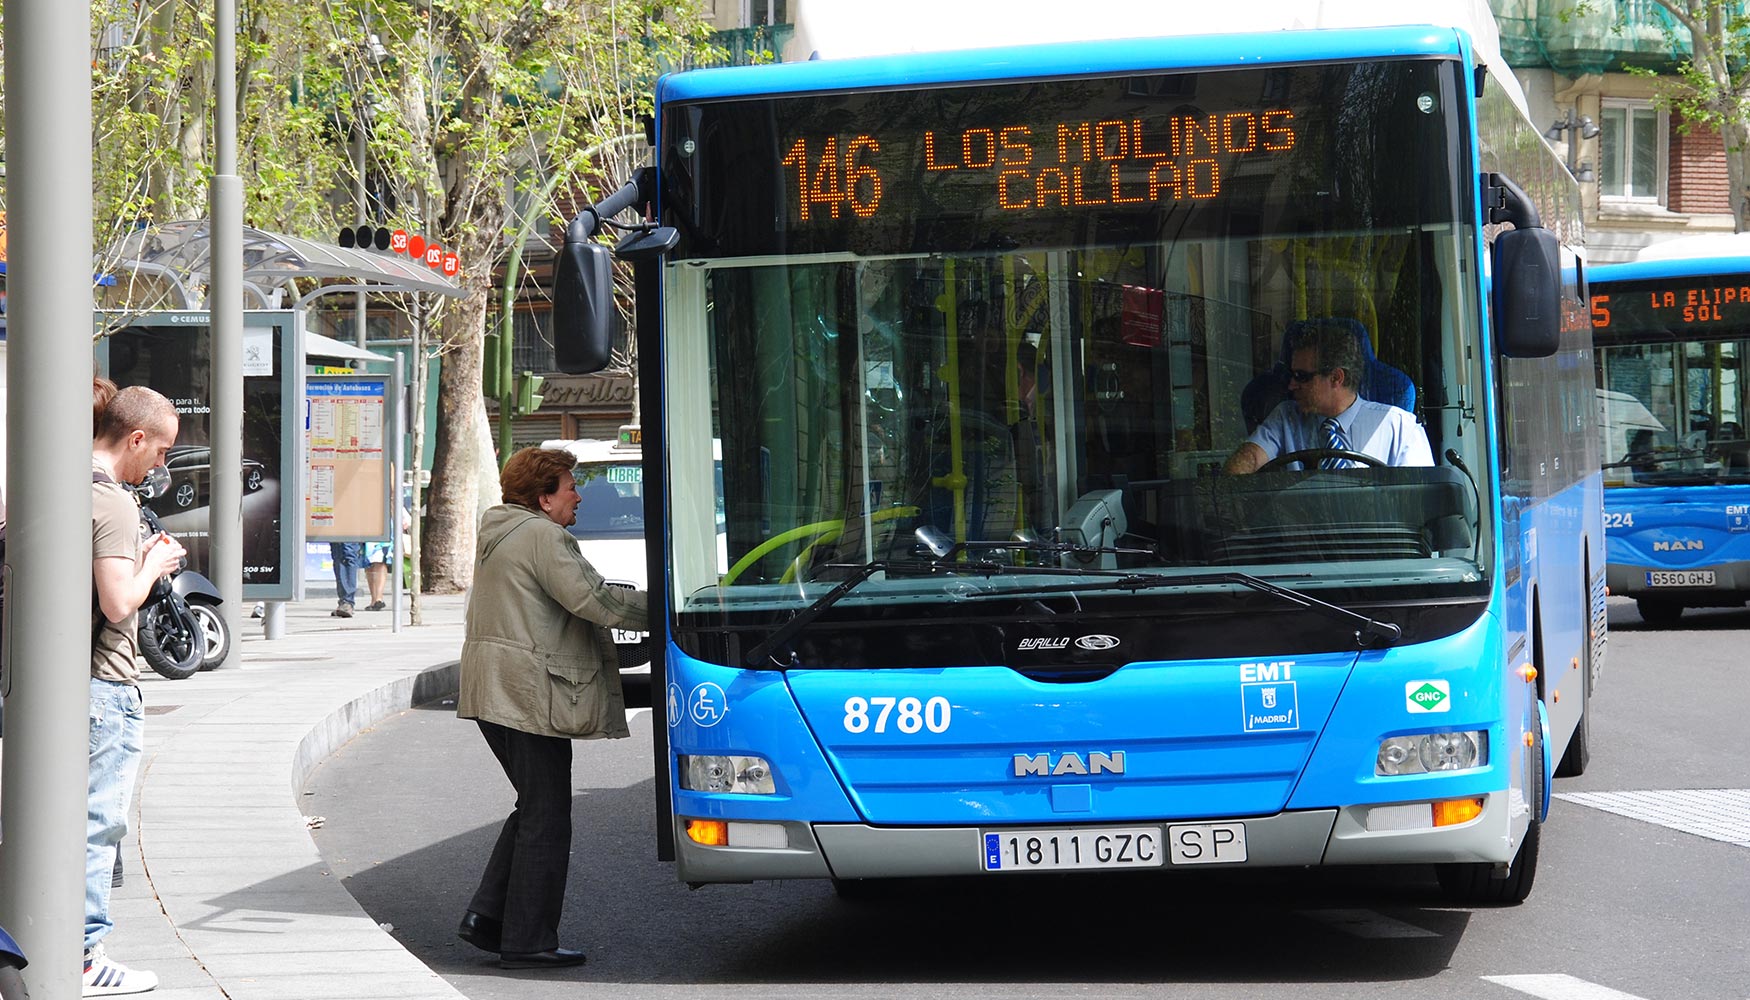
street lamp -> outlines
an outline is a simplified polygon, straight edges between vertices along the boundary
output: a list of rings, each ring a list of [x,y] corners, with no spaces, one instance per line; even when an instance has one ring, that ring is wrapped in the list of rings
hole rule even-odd
[[[1545,133],[1546,138],[1552,142],[1562,141],[1565,133],[1574,132],[1576,137],[1567,141],[1566,165],[1577,181],[1584,183],[1590,183],[1596,180],[1596,175],[1588,160],[1577,165],[1579,139],[1592,139],[1600,133],[1600,127],[1588,116],[1577,116],[1572,106],[1564,111],[1564,118],[1553,123]]]

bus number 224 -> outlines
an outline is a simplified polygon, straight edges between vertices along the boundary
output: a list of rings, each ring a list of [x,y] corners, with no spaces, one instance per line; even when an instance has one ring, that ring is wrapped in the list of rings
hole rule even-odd
[[[900,733],[915,734],[926,728],[933,733],[944,733],[949,729],[951,718],[951,705],[945,697],[932,697],[926,702],[914,697],[899,698],[882,696],[868,698],[854,696],[847,699],[844,706],[844,728],[851,733],[858,734],[870,731],[877,733],[887,732],[890,718]]]

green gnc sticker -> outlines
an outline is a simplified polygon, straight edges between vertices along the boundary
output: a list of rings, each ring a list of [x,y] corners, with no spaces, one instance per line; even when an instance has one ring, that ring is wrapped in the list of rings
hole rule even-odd
[[[1447,711],[1450,707],[1450,689],[1447,681],[1413,681],[1406,684],[1406,697],[1408,711],[1426,713]]]

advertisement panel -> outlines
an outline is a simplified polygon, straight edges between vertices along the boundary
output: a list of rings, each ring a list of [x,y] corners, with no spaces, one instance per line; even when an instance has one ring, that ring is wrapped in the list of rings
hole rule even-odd
[[[295,461],[299,349],[290,311],[244,313],[244,392],[242,482],[243,598],[250,600],[285,600],[293,597],[296,495]],[[97,342],[98,368],[119,386],[145,385],[169,397],[180,415],[179,435],[166,463],[172,479],[169,492],[149,502],[167,530],[188,548],[190,568],[209,575],[209,511],[212,476],[210,442],[211,329],[206,311],[144,313],[127,321],[123,328]],[[112,325],[118,320],[100,315],[97,322]]]

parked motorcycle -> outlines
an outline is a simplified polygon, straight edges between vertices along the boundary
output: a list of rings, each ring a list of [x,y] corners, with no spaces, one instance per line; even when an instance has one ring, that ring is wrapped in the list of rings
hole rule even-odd
[[[29,1000],[20,972],[28,964],[18,944],[4,929],[0,927],[0,1000]]]
[[[231,637],[218,605],[223,602],[219,592],[210,579],[185,567],[158,581],[139,613],[139,643],[141,655],[156,672],[170,679],[185,679],[200,670],[212,669],[225,660]],[[171,476],[163,466],[154,468],[140,485],[128,487],[148,501],[162,495],[170,489]],[[149,534],[163,530],[151,506],[142,503],[141,515]]]

